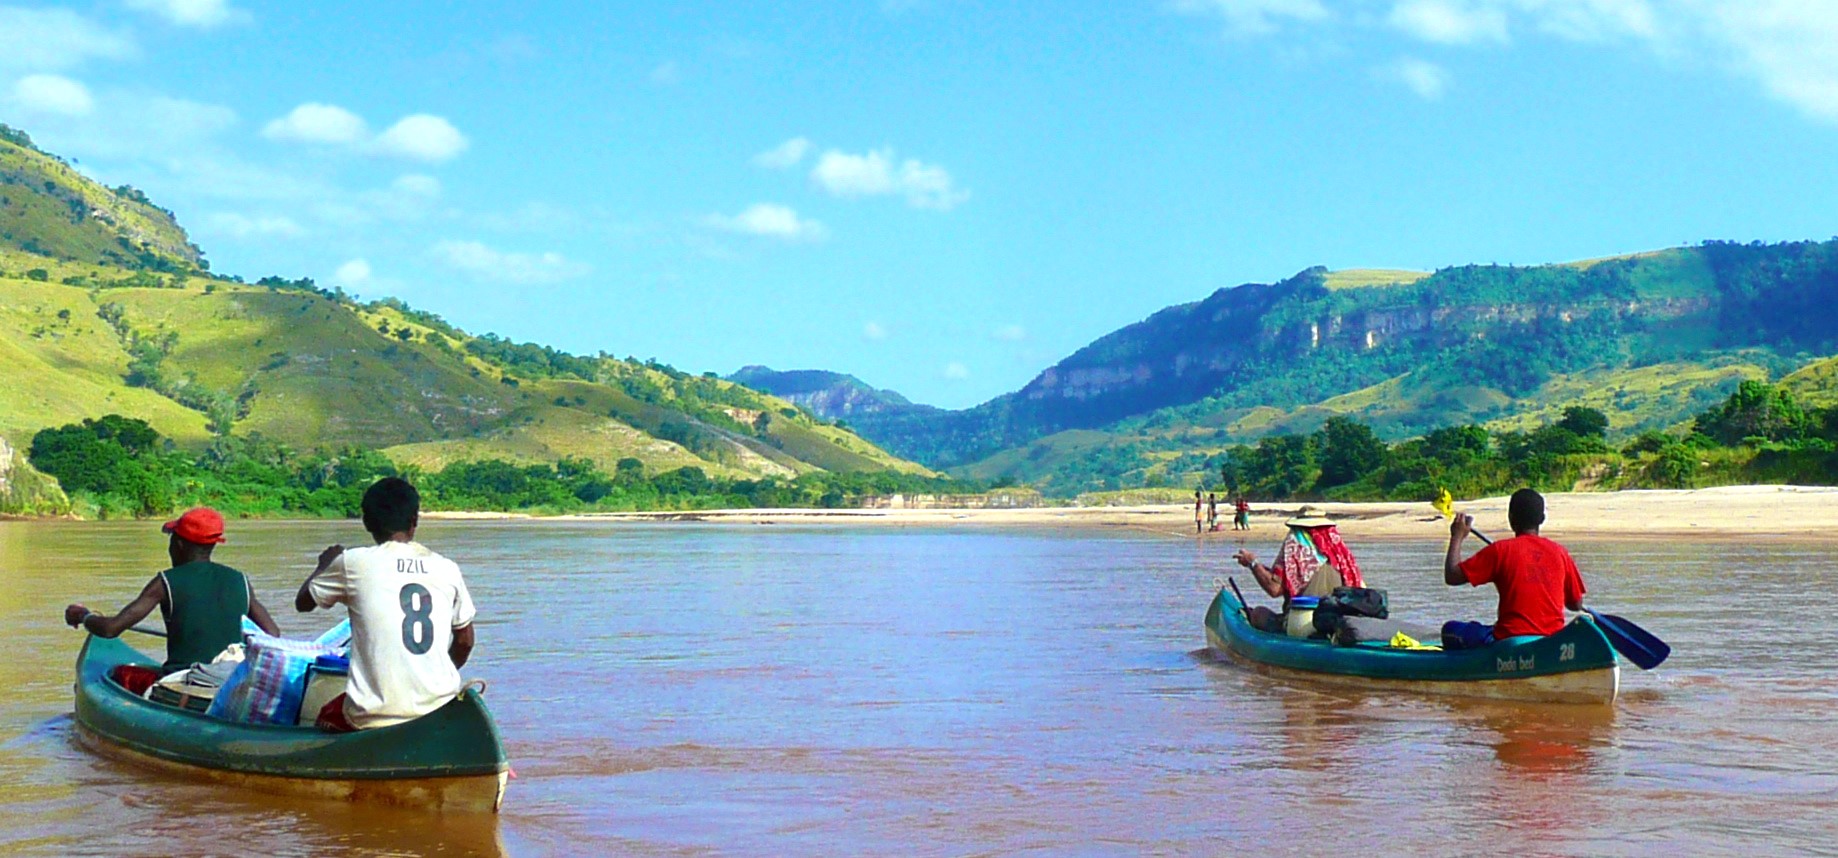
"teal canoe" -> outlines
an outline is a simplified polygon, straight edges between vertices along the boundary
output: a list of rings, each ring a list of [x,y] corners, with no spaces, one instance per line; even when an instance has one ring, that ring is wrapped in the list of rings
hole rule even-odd
[[[433,713],[403,724],[344,734],[330,734],[312,727],[254,725],[227,721],[134,696],[109,677],[114,666],[128,664],[158,667],[158,662],[119,640],[89,636],[76,662],[75,715],[78,736],[85,744],[105,755],[173,772],[268,792],[460,812],[496,812],[501,805],[509,769],[495,725],[477,690],[471,689]]]
[[[1616,655],[1606,636],[1585,616],[1555,634],[1541,637],[1515,637],[1481,648],[1457,651],[1411,650],[1371,642],[1348,646],[1257,630],[1249,624],[1239,599],[1222,589],[1209,607],[1204,622],[1210,648],[1275,673],[1287,673],[1348,686],[1398,689],[1440,694],[1535,702],[1612,704],[1618,695],[1619,669]]]

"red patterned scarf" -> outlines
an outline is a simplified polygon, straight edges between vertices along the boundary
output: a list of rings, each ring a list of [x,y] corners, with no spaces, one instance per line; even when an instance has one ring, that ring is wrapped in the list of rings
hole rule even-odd
[[[1281,545],[1275,571],[1281,576],[1286,597],[1303,593],[1318,570],[1322,556],[1338,573],[1344,587],[1364,587],[1363,578],[1356,561],[1334,525],[1302,529],[1308,541],[1297,539],[1293,532]],[[1313,543],[1312,550],[1307,543]]]

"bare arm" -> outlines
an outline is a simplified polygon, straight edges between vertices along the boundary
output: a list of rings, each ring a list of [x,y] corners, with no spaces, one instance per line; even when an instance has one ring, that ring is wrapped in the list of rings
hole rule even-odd
[[[453,639],[449,652],[449,656],[456,668],[464,667],[475,645],[475,634],[473,625],[453,629]]]
[[[161,576],[154,576],[139,595],[113,617],[91,611],[81,604],[72,604],[66,607],[65,622],[74,627],[80,627],[97,637],[114,638],[147,617],[164,602],[167,592],[164,580]]]
[[[1472,517],[1464,512],[1453,516],[1450,527],[1450,538],[1445,558],[1444,575],[1445,585],[1458,586],[1470,583],[1467,577],[1460,567],[1462,560],[1462,545],[1472,528]]]
[[[251,590],[249,598],[249,604],[248,617],[267,635],[279,637],[280,633],[276,624],[268,611]]]
[[[326,571],[332,561],[341,555],[344,549],[342,545],[333,545],[322,551],[316,569],[304,580],[296,594],[295,607],[298,612],[303,613],[311,612],[317,605],[311,593],[310,586],[313,580]]]
[[[1274,597],[1279,597],[1283,596],[1281,582],[1274,571],[1260,562],[1247,550],[1241,550],[1234,558],[1240,565],[1249,570],[1267,595]]]

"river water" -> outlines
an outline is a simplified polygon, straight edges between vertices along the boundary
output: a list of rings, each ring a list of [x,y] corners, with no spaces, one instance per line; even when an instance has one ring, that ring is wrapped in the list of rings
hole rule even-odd
[[[1838,632],[1822,611],[1838,580],[1833,545],[1702,546],[1671,542],[1573,544],[1596,606],[1630,616],[1675,645],[1673,659],[1651,674],[1624,666],[1624,699],[1612,710],[1464,703],[1435,698],[1355,692],[1270,677],[1205,655],[1201,617],[1233,545],[1138,531],[432,522],[422,539],[461,563],[479,606],[478,647],[466,675],[483,678],[517,775],[499,818],[439,817],[245,794],[100,759],[72,743],[70,682],[79,636],[58,619],[69,600],[113,612],[163,565],[163,540],[152,523],[0,523],[0,626],[11,632],[0,674],[0,852],[31,854],[668,854],[1419,854],[1833,854],[1838,848]],[[290,595],[323,544],[363,538],[352,523],[235,523],[219,558],[249,572],[286,632],[317,633],[327,617],[294,615]],[[1355,544],[1370,583],[1388,588],[1399,615],[1423,621],[1489,615],[1491,593],[1442,587],[1439,543]]]

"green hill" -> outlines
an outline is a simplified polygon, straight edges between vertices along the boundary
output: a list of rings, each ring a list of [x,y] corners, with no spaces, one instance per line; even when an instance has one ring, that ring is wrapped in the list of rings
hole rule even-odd
[[[851,426],[895,453],[981,479],[1018,479],[1060,494],[1190,480],[1210,452],[1272,434],[1311,432],[1332,416],[1348,416],[1372,425],[1393,441],[1468,422],[1511,431],[1548,422],[1570,405],[1586,405],[1606,412],[1615,438],[1675,426],[1724,397],[1743,379],[1781,377],[1838,350],[1838,318],[1827,310],[1838,298],[1838,241],[1748,245],[1722,242],[1553,265],[1452,267],[1433,272],[1309,269],[1281,282],[1224,288],[1199,301],[1167,308],[1097,340],[1043,372],[1022,389],[964,411],[893,409],[852,418]],[[1809,401],[1838,400],[1838,368],[1815,363],[1785,381]]]
[[[62,159],[37,149],[25,133],[0,123],[0,246],[67,260],[166,271],[186,271],[208,267],[170,211],[159,208],[133,187],[106,188],[84,177]]]
[[[25,446],[38,430],[114,413],[140,418],[181,447],[201,450],[219,435],[258,436],[303,450],[352,446],[383,450],[399,462],[434,470],[453,462],[494,458],[527,464],[586,458],[611,474],[621,459],[638,459],[652,474],[693,465],[714,478],[789,477],[814,471],[931,473],[780,399],[713,376],[688,374],[659,363],[575,355],[458,330],[438,317],[391,300],[363,304],[307,281],[265,278],[254,285],[209,274],[171,216],[132,192],[105,190],[12,130],[0,138],[0,336],[0,435]]]

